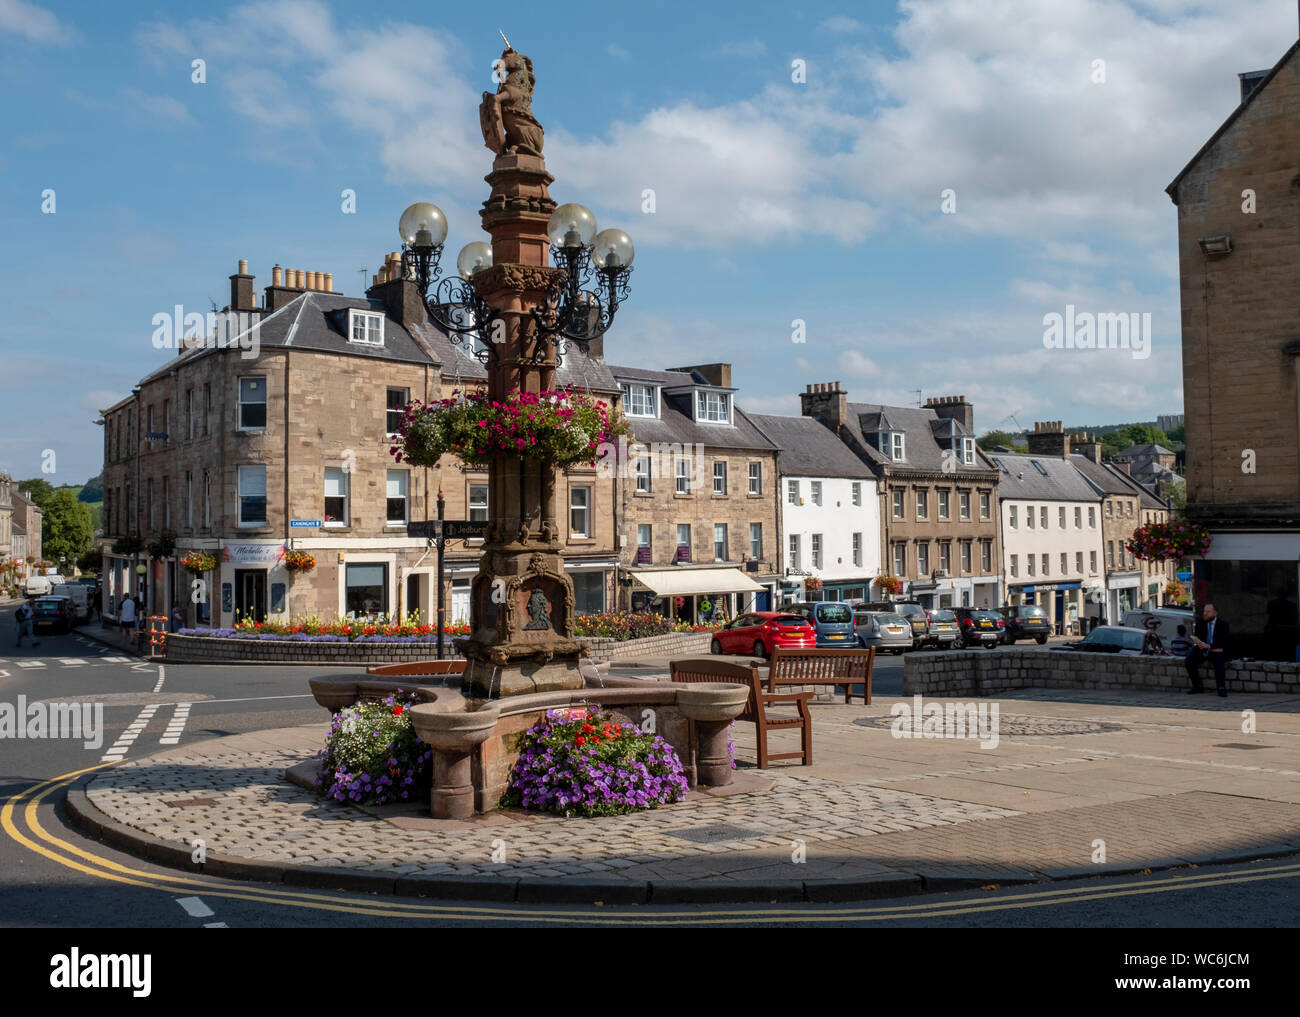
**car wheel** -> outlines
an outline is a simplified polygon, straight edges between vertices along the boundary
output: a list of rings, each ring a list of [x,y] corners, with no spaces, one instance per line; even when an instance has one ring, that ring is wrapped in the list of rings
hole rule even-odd
[[[1035,640],[1038,645],[1044,645],[1047,641],[1047,635],[1039,635]]]
[[[765,646],[761,640],[755,640],[753,648],[753,655],[760,658],[766,659],[768,655]]]
[[[722,654],[723,652],[722,646],[719,640],[715,639],[711,640],[710,650],[711,654],[718,655]]]

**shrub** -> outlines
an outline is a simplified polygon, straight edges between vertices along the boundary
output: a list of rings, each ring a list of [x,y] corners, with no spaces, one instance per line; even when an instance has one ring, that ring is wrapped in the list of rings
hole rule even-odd
[[[595,707],[578,710],[549,710],[544,720],[525,732],[523,751],[513,769],[502,804],[565,815],[590,817],[631,813],[682,800],[689,789],[682,765],[673,748],[659,736],[642,733],[634,724],[621,724]]]
[[[432,752],[416,735],[408,710],[416,702],[398,692],[382,701],[363,701],[336,714],[325,747],[318,752],[320,770],[315,783],[324,795],[337,801],[377,805],[420,797],[429,790]]]

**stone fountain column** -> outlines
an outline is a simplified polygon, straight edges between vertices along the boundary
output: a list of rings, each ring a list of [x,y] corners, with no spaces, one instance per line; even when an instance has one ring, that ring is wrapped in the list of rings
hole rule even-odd
[[[564,567],[560,528],[556,522],[556,471],[549,462],[527,457],[499,459],[489,467],[490,522],[480,567],[471,589],[471,636],[461,644],[468,661],[463,686],[467,695],[488,698],[584,687],[578,664],[584,649],[574,637],[574,590]],[[474,287],[495,313],[502,342],[489,342],[488,387],[490,398],[501,400],[511,391],[536,392],[555,389],[555,351],[551,344],[538,338],[527,309],[541,304],[558,269],[549,266],[548,221],[556,206],[548,192],[552,178],[541,155],[542,128],[531,116],[531,63],[524,80],[521,57],[508,50],[504,57],[513,71],[496,95],[485,93],[482,112],[485,143],[497,154],[486,180],[492,190],[480,213],[483,227],[492,236],[493,266],[474,275]],[[519,97],[526,87],[527,114]]]

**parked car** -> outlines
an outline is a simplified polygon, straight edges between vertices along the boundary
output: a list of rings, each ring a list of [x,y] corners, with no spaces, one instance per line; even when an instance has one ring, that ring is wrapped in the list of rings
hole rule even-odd
[[[24,592],[25,596],[31,598],[47,596],[51,590],[51,584],[48,577],[37,575],[33,575],[26,579],[24,585]]]
[[[876,611],[899,614],[907,618],[912,628],[912,649],[917,649],[929,641],[928,615],[925,608],[917,602],[872,602],[860,606],[858,610]]]
[[[788,648],[816,648],[816,634],[811,622],[802,615],[784,611],[766,611],[741,614],[718,630],[711,642],[711,654],[725,654],[752,655],[758,657],[769,657],[775,647]]]
[[[901,654],[912,648],[913,642],[912,628],[908,619],[901,614],[886,612],[860,610],[855,615],[859,645],[865,648],[875,647],[878,651]]]
[[[1156,632],[1165,646],[1169,646],[1177,635],[1177,629],[1179,625],[1185,626],[1187,636],[1192,636],[1194,632],[1194,614],[1190,609],[1159,608],[1145,611],[1136,610],[1124,612],[1120,623],[1122,627],[1137,628]]]
[[[805,617],[813,624],[816,634],[816,645],[821,648],[852,648],[857,642],[853,610],[843,602],[806,602],[787,605],[787,610]]]
[[[1023,605],[1000,608],[1000,612],[1005,622],[1004,643],[1013,645],[1018,639],[1033,638],[1040,645],[1045,644],[1051,633],[1051,626],[1042,607],[1034,605]]]
[[[37,598],[34,605],[33,632],[38,633],[46,629],[56,633],[66,633],[71,630],[74,623],[75,610],[71,599],[66,597],[47,597]]]
[[[91,593],[88,587],[75,583],[62,583],[52,587],[49,596],[67,598],[73,602],[75,624],[89,620],[90,614]]]
[[[996,612],[966,607],[956,607],[952,610],[958,621],[961,632],[955,648],[967,648],[978,645],[983,645],[988,648],[994,648],[1001,642],[1005,632],[1005,620]]]
[[[942,608],[929,611],[928,624],[930,643],[939,649],[948,649],[956,645],[959,635],[959,624],[956,614],[950,609]]]
[[[1125,655],[1165,655],[1164,647],[1158,634],[1144,629],[1119,626],[1101,626],[1091,631],[1085,639],[1053,647],[1052,651],[1114,653]]]

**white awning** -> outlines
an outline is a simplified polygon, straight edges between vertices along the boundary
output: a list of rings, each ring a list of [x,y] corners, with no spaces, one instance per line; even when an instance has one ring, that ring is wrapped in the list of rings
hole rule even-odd
[[[712,569],[679,569],[630,573],[637,582],[661,596],[730,593],[749,593],[762,592],[764,588],[746,575],[737,568],[716,568]]]

